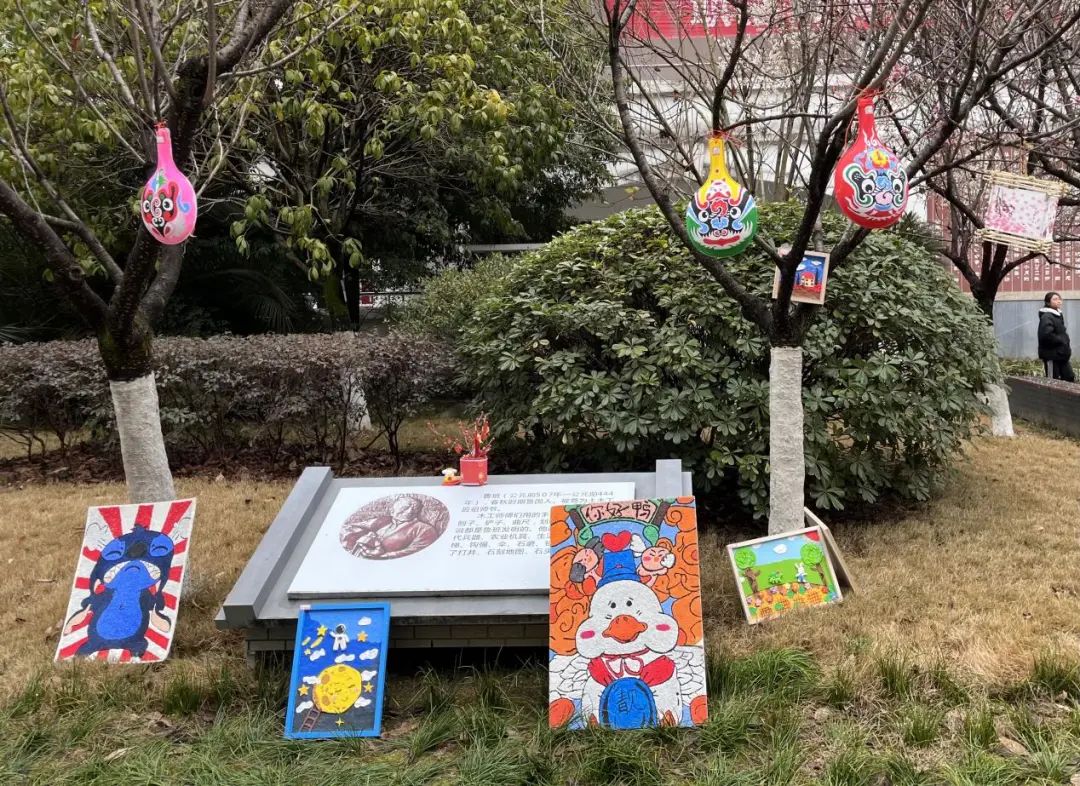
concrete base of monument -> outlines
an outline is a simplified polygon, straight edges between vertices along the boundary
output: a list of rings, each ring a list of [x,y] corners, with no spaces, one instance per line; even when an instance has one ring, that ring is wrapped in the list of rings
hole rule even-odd
[[[653,472],[546,475],[494,475],[484,487],[442,487],[440,478],[335,478],[329,468],[305,469],[223,604],[215,620],[220,628],[245,630],[248,657],[290,652],[294,645],[297,614],[302,606],[324,603],[387,601],[391,612],[390,649],[530,648],[547,646],[550,506],[580,502],[692,495],[691,477],[678,460],[661,460]]]
[[[520,622],[511,621],[515,617],[492,617],[488,618],[468,617],[438,622],[433,619],[395,621],[391,624],[390,649],[430,650],[472,648],[502,649],[511,648],[546,648],[548,644],[548,629],[546,609],[542,616],[532,615],[518,617]],[[247,657],[253,661],[271,654],[292,652],[294,648],[296,625],[295,620],[268,624],[256,624],[246,629],[245,644]]]

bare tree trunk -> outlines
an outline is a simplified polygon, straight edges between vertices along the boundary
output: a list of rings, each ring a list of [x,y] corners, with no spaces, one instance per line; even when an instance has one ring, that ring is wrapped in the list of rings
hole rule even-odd
[[[131,502],[154,502],[175,499],[175,491],[163,440],[155,375],[151,373],[128,381],[109,381],[120,442],[125,475]]]
[[[1007,391],[1003,385],[991,384],[986,387],[984,398],[991,411],[991,426],[993,437],[1015,437]]]
[[[772,347],[771,352],[769,396],[770,428],[769,434],[770,480],[770,507],[768,531],[770,535],[803,528],[805,468],[803,427],[804,423],[802,397],[802,347]]]

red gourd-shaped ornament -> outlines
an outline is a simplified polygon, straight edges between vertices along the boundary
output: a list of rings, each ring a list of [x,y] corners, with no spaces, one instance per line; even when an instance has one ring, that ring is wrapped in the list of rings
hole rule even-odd
[[[858,138],[842,155],[833,175],[834,193],[840,210],[854,223],[867,229],[883,229],[897,223],[904,213],[908,198],[908,177],[897,156],[882,144],[877,135],[872,95],[863,95],[857,99]]]
[[[161,123],[156,127],[157,163],[154,172],[148,180],[142,192],[141,214],[144,225],[153,238],[166,245],[176,245],[187,239],[194,231],[197,215],[197,202],[193,186],[186,176],[179,171],[173,160],[170,133],[165,124]]]

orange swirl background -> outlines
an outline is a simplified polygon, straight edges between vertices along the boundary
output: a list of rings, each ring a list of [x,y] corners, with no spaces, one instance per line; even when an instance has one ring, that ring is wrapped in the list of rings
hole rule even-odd
[[[702,641],[702,617],[700,591],[699,557],[695,507],[693,497],[678,499],[666,513],[665,522],[678,530],[673,544],[663,538],[657,545],[671,548],[676,561],[666,574],[658,577],[652,587],[661,603],[674,598],[670,612],[679,626],[678,645],[693,645]],[[550,648],[555,654],[568,655],[576,652],[575,631],[588,615],[589,600],[595,589],[594,582],[572,583],[569,579],[573,558],[580,548],[576,543],[561,549],[551,556],[550,625]],[[565,507],[552,510],[551,541],[553,545],[561,544],[572,534]]]

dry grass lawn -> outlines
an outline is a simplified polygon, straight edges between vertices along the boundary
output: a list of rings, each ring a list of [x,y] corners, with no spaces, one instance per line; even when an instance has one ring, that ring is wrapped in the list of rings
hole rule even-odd
[[[1016,440],[980,440],[972,445],[945,493],[925,509],[832,526],[859,591],[839,606],[788,618],[778,623],[743,626],[729,566],[721,561],[723,533],[706,532],[703,537],[703,564],[711,555],[703,589],[708,645],[742,655],[763,647],[794,646],[805,648],[834,663],[869,645],[884,651],[901,651],[926,664],[942,661],[988,681],[1014,679],[1030,671],[1034,656],[1051,649],[1080,654],[1080,443],[1024,428]]]
[[[903,652],[928,665],[942,661],[989,681],[1014,679],[1028,672],[1035,656],[1047,650],[1080,651],[1080,444],[1028,430],[1013,441],[982,440],[973,445],[945,494],[928,507],[869,522],[848,522],[833,527],[860,591],[840,606],[750,627],[743,620],[723,546],[728,540],[757,533],[712,530],[703,514],[703,589],[708,649],[739,657],[770,646],[806,648],[825,663],[837,663],[867,648]],[[50,484],[0,490],[0,628],[16,634],[0,637],[0,691],[8,690],[50,661],[66,604],[86,507],[125,499],[123,486]],[[177,493],[199,498],[188,588],[181,607],[174,659],[188,664],[240,653],[238,638],[216,631],[211,619],[289,490],[287,483],[180,480]]]
[[[0,554],[5,568],[0,572],[0,629],[16,634],[3,637],[0,647],[0,694],[15,689],[52,658],[71,586],[87,507],[126,501],[126,492],[121,484],[74,485],[50,484],[0,490]],[[171,660],[192,666],[201,661],[210,666],[223,655],[241,656],[240,638],[217,631],[211,620],[289,491],[290,484],[192,480],[178,480],[177,494],[198,498],[188,580],[179,611],[179,623]]]
[[[946,493],[926,508],[833,527],[860,589],[843,604],[752,627],[744,624],[723,546],[754,531],[717,531],[703,514],[704,602],[709,659],[710,721],[692,736],[668,728],[637,734],[551,732],[547,728],[543,666],[487,671],[443,671],[391,677],[382,740],[306,743],[280,739],[286,679],[283,670],[252,671],[243,660],[240,638],[215,630],[211,618],[289,490],[287,483],[180,480],[178,493],[199,498],[189,575],[173,655],[162,665],[124,669],[91,662],[58,669],[51,664],[87,506],[124,500],[122,486],[54,484],[0,489],[0,691],[0,784],[316,784],[561,785],[870,786],[874,784],[998,786],[1065,783],[1080,769],[1080,572],[1080,444],[1028,430],[1015,440],[973,443]],[[1020,757],[1001,754],[1000,734],[1023,746]]]

